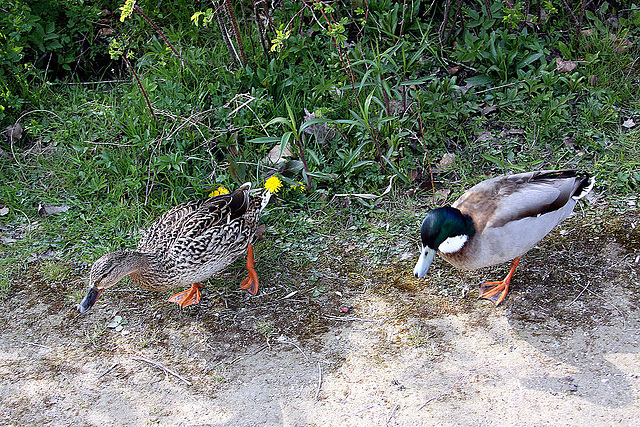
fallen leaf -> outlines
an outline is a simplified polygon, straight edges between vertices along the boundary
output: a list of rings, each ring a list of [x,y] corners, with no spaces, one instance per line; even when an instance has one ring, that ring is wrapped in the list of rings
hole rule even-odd
[[[484,116],[485,116],[494,112],[498,110],[498,106],[494,105],[488,105],[481,110],[481,114]]]
[[[436,166],[440,169],[446,169],[455,163],[456,157],[457,156],[453,153],[445,153],[442,158]]]
[[[449,189],[441,189],[437,191],[436,192],[436,197],[438,198],[442,197],[440,198],[446,199],[450,193],[452,191]]]
[[[41,254],[35,253],[31,253],[29,254],[30,256],[27,262],[32,262],[37,261],[43,259],[51,258],[55,256],[54,252],[49,249],[47,250]]]
[[[456,92],[463,94],[466,94],[469,90],[470,89],[474,87],[474,85],[470,83],[466,83],[465,86],[462,86],[457,89],[456,88]]]
[[[2,133],[5,138],[10,141],[17,141],[21,139],[23,130],[21,125],[17,122],[16,124],[12,126],[8,126],[3,133]]]
[[[593,75],[591,75],[589,80],[590,84],[592,87],[597,85],[597,76]]]
[[[622,123],[622,126],[628,129],[635,127],[636,125],[633,119],[631,118],[630,118],[626,120]]]
[[[316,141],[320,144],[325,144],[329,140],[333,139],[336,133],[336,131],[328,126],[327,124],[322,122],[318,122],[308,126],[303,130],[303,132],[314,135],[316,137]],[[318,119],[323,117],[313,112],[309,112],[305,107],[305,114],[304,123],[314,119]]]
[[[567,136],[563,138],[563,142],[566,147],[572,149],[574,149],[575,140],[571,137]]]
[[[4,207],[0,208],[0,216],[4,216],[8,214],[9,212],[9,208],[7,207]]]
[[[1,236],[0,238],[0,242],[4,244],[9,244],[17,242],[17,239],[11,238],[12,237]]]
[[[281,144],[277,144],[272,148],[267,156],[263,159],[263,163],[270,165],[276,165],[282,162],[287,158],[292,157],[292,153],[288,145],[283,149]]]
[[[610,37],[616,47],[615,53],[620,54],[624,53],[627,49],[629,49],[633,46],[632,42],[625,38],[620,38],[615,35],[611,34]]]
[[[456,65],[456,66],[449,68],[447,72],[448,72],[449,75],[453,76],[457,74],[461,69],[462,68],[460,65]]]
[[[616,49],[616,53],[619,54],[623,54],[626,50],[631,48],[634,45],[629,41],[628,40],[623,43],[620,44]]]
[[[487,131],[485,131],[481,134],[480,134],[476,140],[476,142],[483,142],[491,140],[493,138],[491,132]]]
[[[47,216],[49,215],[62,213],[67,211],[71,208],[70,207],[65,205],[61,206],[44,205],[44,207],[41,203],[38,208],[38,212],[40,216]]]
[[[266,228],[265,224],[260,224],[257,228],[254,234],[256,241],[260,241],[264,239],[264,235]]]
[[[112,28],[106,27],[104,27],[99,29],[98,34],[103,37],[106,37],[114,34],[115,32]]]
[[[122,328],[121,324],[126,323],[127,322],[123,322],[123,320],[122,316],[118,315],[116,315],[110,323],[105,326],[108,328],[116,328],[116,330],[118,330],[117,328],[119,325],[122,330]]]
[[[414,182],[418,176],[419,175],[419,171],[418,170],[414,168],[411,168],[407,170],[407,177],[411,180],[409,181]]]
[[[573,71],[576,67],[577,66],[576,62],[569,60],[564,60],[558,57],[556,57],[556,70],[560,73],[564,73]]]

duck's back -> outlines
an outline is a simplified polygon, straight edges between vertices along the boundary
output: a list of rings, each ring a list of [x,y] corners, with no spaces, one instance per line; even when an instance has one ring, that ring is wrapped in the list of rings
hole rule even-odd
[[[141,252],[167,252],[179,239],[187,237],[194,237],[209,228],[213,228],[225,222],[235,212],[235,217],[240,216],[246,211],[246,203],[247,195],[237,190],[233,193],[221,195],[206,199],[192,200],[173,207],[155,220],[148,228],[138,244],[137,250]]]
[[[178,285],[197,283],[210,277],[226,267],[245,252],[256,230],[263,199],[258,196],[249,196],[249,187],[244,185],[232,193],[201,200],[193,200],[174,207],[157,219],[149,228],[137,247],[138,252],[155,253],[172,272],[173,280]]]
[[[532,172],[494,178],[481,182],[464,193],[452,206],[473,218],[476,233],[458,254],[443,254],[444,259],[461,268],[474,269],[509,261],[523,255],[545,237],[553,228],[570,215],[578,200],[591,182],[586,174],[580,174],[572,170]]]

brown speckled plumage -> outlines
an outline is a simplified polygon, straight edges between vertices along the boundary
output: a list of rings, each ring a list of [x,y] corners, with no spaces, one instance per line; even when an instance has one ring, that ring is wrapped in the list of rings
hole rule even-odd
[[[270,194],[266,191],[257,195],[249,195],[251,184],[247,182],[232,193],[201,200],[190,201],[174,207],[162,215],[149,227],[139,243],[135,251],[122,251],[105,254],[93,264],[88,285],[100,291],[113,285],[129,274],[135,284],[149,290],[160,291],[197,283],[213,276],[246,252],[257,228],[260,213],[268,201]]]

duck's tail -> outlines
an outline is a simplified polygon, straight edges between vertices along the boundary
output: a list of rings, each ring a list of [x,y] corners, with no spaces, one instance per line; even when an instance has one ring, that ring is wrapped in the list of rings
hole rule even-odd
[[[262,197],[262,200],[260,210],[261,211],[265,208],[269,201],[272,193],[268,190],[265,189],[261,197]]]
[[[593,188],[595,184],[595,178],[588,175],[589,174],[584,173],[577,177],[580,181],[572,197],[574,200],[578,200],[586,196]]]

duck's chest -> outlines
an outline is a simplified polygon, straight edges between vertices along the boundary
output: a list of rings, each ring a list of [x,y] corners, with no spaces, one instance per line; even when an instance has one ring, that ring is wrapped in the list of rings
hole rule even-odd
[[[164,268],[162,270],[134,272],[129,275],[135,285],[141,288],[153,291],[162,291],[172,289],[181,285],[176,283],[176,277],[171,274],[172,269]]]

